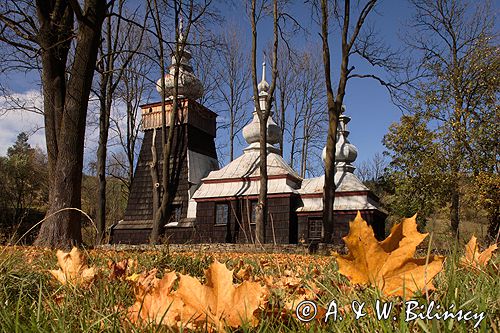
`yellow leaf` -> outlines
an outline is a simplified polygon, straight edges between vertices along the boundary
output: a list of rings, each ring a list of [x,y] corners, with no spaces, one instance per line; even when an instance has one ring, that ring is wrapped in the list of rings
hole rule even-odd
[[[95,279],[96,272],[94,267],[89,268],[86,264],[86,260],[83,254],[75,247],[69,252],[65,252],[58,250],[56,254],[58,261],[58,263],[61,268],[57,270],[48,270],[59,282],[64,285],[68,283],[74,285],[88,285]]]
[[[372,229],[362,218],[359,211],[354,221],[350,222],[349,234],[343,238],[349,250],[347,256],[335,255],[339,268],[339,272],[347,277],[353,284],[368,284],[378,288],[387,295],[411,297],[417,290],[434,289],[432,282],[433,277],[442,270],[443,257],[435,256],[429,257],[426,265],[426,258],[413,258],[417,247],[427,235],[419,233],[416,226],[416,216],[406,219],[392,228],[389,236],[383,242],[377,242]]]
[[[136,282],[139,278],[141,275],[137,273],[133,273],[133,274],[125,278],[125,280],[132,281],[132,282]]]
[[[465,247],[465,256],[461,257],[460,263],[462,266],[472,268],[484,268],[492,257],[493,253],[497,248],[497,243],[490,246],[482,252],[480,252],[477,243],[477,238],[473,235],[470,240]]]

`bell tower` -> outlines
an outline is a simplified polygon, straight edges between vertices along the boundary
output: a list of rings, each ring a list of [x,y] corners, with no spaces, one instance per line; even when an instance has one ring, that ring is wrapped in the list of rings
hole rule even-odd
[[[174,86],[174,73],[176,62],[175,56],[171,53],[171,64],[164,78],[165,86],[165,116],[167,120],[167,131],[173,130],[173,144],[170,160],[171,180],[169,184],[170,188],[163,188],[161,183],[163,158],[162,151],[162,102],[149,103],[141,106],[142,116],[142,128],[144,136],[123,220],[119,221],[111,230],[111,242],[132,244],[147,243],[152,226],[153,216],[153,190],[159,188],[161,197],[166,190],[174,192],[172,203],[172,215],[167,221],[163,221],[162,225],[167,237],[175,237],[192,231],[196,215],[196,202],[191,198],[203,179],[210,171],[219,169],[215,145],[216,129],[216,114],[196,101],[203,95],[203,86],[201,82],[194,74],[190,62],[192,55],[186,47],[179,65],[178,96],[178,111],[173,125],[168,123],[172,109]],[[158,183],[153,183],[151,169],[154,151],[157,157]],[[161,77],[157,83],[157,89],[161,96]],[[183,42],[183,36],[181,32],[179,42]]]

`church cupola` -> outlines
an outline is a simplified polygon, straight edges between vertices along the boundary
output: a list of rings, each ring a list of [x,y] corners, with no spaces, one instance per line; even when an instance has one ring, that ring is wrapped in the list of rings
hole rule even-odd
[[[204,92],[204,88],[202,83],[194,74],[193,69],[190,63],[192,56],[185,42],[185,39],[182,30],[182,21],[180,21],[180,32],[178,44],[181,45],[185,45],[180,61],[179,70],[178,93],[178,97],[182,98],[183,97],[190,99],[196,100],[202,97]],[[169,67],[164,79],[167,99],[171,99],[174,93],[174,76],[176,61],[175,50],[171,54],[171,64]],[[161,94],[161,79],[159,79],[156,84],[157,91]]]
[[[242,132],[244,138],[249,145],[244,151],[247,151],[260,148],[260,121],[255,106],[254,108],[252,121],[243,128]],[[267,145],[268,151],[278,153],[279,149],[273,146],[282,141],[280,128],[275,122],[272,117],[272,112],[271,112],[267,122]],[[259,93],[259,103],[261,110],[265,110],[269,95],[269,83],[265,80],[266,68],[266,64],[264,61],[262,67],[263,65],[262,79],[258,85]]]
[[[358,152],[357,149],[354,145],[349,142],[348,137],[349,133],[350,133],[347,129],[347,123],[352,119],[344,114],[345,110],[345,106],[342,106],[342,112],[340,116],[337,130],[337,134],[335,150],[335,163],[336,169],[342,171],[353,172],[356,168],[351,164],[356,160]],[[326,153],[326,146],[323,150],[322,155],[323,162],[325,161]]]

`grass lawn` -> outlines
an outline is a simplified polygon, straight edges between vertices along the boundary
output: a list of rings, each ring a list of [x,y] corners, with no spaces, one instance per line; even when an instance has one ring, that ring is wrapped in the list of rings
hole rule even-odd
[[[426,295],[420,295],[412,298],[423,310],[412,309],[408,313],[404,310],[416,303],[406,304],[401,298],[381,296],[380,292],[370,287],[351,286],[348,279],[338,273],[334,256],[306,255],[186,252],[170,253],[167,248],[145,251],[84,250],[89,265],[98,268],[99,274],[88,288],[63,286],[49,274],[48,269],[58,269],[55,251],[26,247],[2,247],[0,252],[0,327],[2,332],[165,332],[173,330],[165,326],[149,325],[133,326],[127,318],[127,308],[135,302],[133,283],[124,279],[110,279],[109,260],[133,259],[135,264],[128,268],[127,275],[157,268],[159,278],[168,269],[199,278],[203,281],[205,269],[216,259],[236,271],[242,267],[250,267],[252,278],[268,276],[299,279],[302,288],[314,286],[316,303],[325,309],[336,303],[337,321],[332,313],[327,323],[316,320],[306,323],[300,322],[293,311],[283,310],[286,298],[293,297],[293,288],[272,289],[267,308],[261,311],[259,324],[255,328],[245,327],[234,330],[240,332],[462,332],[500,332],[500,298],[499,257],[495,256],[484,271],[468,270],[457,265],[464,249],[453,250],[446,259],[443,270],[434,280],[435,290]],[[455,318],[446,320],[429,319],[425,312],[432,302],[435,308],[430,313],[434,315],[448,310],[456,314],[461,310],[463,315],[469,310],[469,320]],[[388,319],[377,318],[376,300],[392,306]],[[366,303],[360,312],[366,314],[357,320],[352,307],[352,301],[355,306]],[[474,330],[482,311],[485,316]],[[324,319],[325,314],[318,312],[318,318]],[[235,275],[234,284],[242,281]]]

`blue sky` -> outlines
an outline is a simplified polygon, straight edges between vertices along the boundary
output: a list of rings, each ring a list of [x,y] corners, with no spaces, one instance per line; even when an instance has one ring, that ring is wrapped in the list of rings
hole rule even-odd
[[[388,91],[373,79],[353,79],[348,81],[344,103],[346,107],[346,114],[352,118],[348,126],[350,133],[349,139],[358,149],[358,156],[356,164],[369,160],[376,154],[384,151],[384,147],[381,141],[391,123],[399,121],[402,113],[391,101]],[[394,49],[402,48],[398,35],[402,34],[412,15],[412,10],[408,2],[404,0],[386,0],[379,3],[374,11],[369,16],[368,23],[374,27],[380,39],[387,45]],[[291,42],[299,47],[305,45],[318,45],[317,53],[321,53],[321,40],[318,34],[319,28],[311,17],[311,8],[300,1],[289,7],[289,12],[304,26],[310,31],[306,34],[300,32]],[[340,42],[338,30],[332,29],[330,33],[330,43],[332,67],[332,80],[335,91],[338,78],[340,51]],[[259,46],[258,57],[262,54],[262,50],[272,41],[272,23],[270,19],[266,19],[258,25],[258,42]],[[350,64],[355,66],[357,71],[362,74],[371,73],[384,76],[384,72],[369,65],[353,57]],[[241,16],[240,8],[225,8],[226,15],[232,18]],[[242,29],[247,31],[248,46],[250,49],[250,24],[247,18],[241,21]],[[258,73],[260,81],[260,65],[261,61],[257,61]],[[270,72],[268,65],[268,82]]]
[[[381,140],[391,123],[399,120],[401,113],[397,107],[392,104],[386,89],[373,80],[365,79],[354,79],[348,82],[345,102],[347,113],[353,118],[349,124],[351,143],[357,146],[359,152],[357,163],[371,159],[374,154],[384,150]],[[370,20],[386,44],[396,48],[401,47],[397,35],[411,15],[411,11],[406,1],[393,0],[380,2],[375,13],[371,14]],[[12,145],[19,131],[26,131],[33,133],[30,142],[34,145],[44,146],[44,138],[43,129],[34,130],[43,125],[43,119],[40,115],[28,114],[21,115],[18,111],[14,111],[0,117],[0,155],[5,155],[8,146]],[[308,27],[311,32],[307,35],[298,33],[293,42],[297,46],[314,44],[321,45],[316,25],[311,19],[311,12],[308,6],[299,1],[289,10],[303,25]],[[30,75],[11,73],[8,78],[4,76],[0,78],[3,83],[8,82],[9,87],[17,93],[31,96],[39,90],[36,75]],[[249,46],[250,25],[241,7],[233,6],[222,8],[221,12],[228,20],[239,21],[242,29],[248,34],[246,38]],[[338,61],[339,55],[338,48],[339,42],[337,30],[332,30],[330,42],[332,51],[333,81],[335,86],[338,79],[336,74],[339,67]],[[265,45],[269,45],[272,36],[270,21],[266,20],[259,25],[259,58]],[[362,70],[370,68],[354,60],[351,64]],[[97,132],[87,130],[89,136],[94,136]],[[219,132],[218,138],[224,140],[224,134]],[[242,153],[237,146],[236,155]],[[158,99],[157,95],[153,94],[153,99]],[[89,149],[90,155],[94,149]],[[384,74],[376,71],[373,73]],[[320,48],[316,52],[322,52]]]

